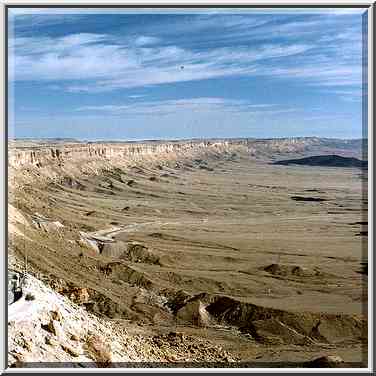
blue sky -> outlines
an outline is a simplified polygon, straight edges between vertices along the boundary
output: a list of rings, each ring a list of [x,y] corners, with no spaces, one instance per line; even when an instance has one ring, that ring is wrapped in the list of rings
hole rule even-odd
[[[362,138],[362,15],[366,10],[337,9],[288,11],[228,11],[212,9],[208,12],[113,10],[33,10],[12,9],[9,14],[9,137],[71,137],[81,139],[144,139],[222,137],[277,137],[310,136],[352,138]]]

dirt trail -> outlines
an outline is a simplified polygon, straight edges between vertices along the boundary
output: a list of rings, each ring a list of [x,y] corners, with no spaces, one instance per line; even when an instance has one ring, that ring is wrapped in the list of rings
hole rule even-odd
[[[41,166],[17,167],[18,184],[11,194],[12,203],[17,210],[12,223],[10,242],[11,257],[21,266],[27,249],[30,272],[60,293],[102,319],[114,320],[118,325],[147,336],[158,336],[161,348],[168,342],[180,346],[180,336],[166,339],[169,332],[179,328],[183,335],[210,338],[237,359],[254,362],[261,352],[263,361],[281,361],[300,363],[327,354],[327,346],[339,351],[346,362],[364,362],[368,276],[367,269],[366,235],[358,236],[359,231],[364,231],[366,188],[356,169],[336,169],[270,165],[270,151],[265,147],[264,159],[250,157],[250,149],[243,146],[195,151],[174,152],[129,159],[96,156],[93,160],[75,164],[72,158],[60,167],[53,161]],[[295,202],[291,197],[313,195],[326,200]],[[43,227],[34,226],[31,221],[36,212],[47,220]],[[20,215],[26,220],[28,226],[23,226]]]

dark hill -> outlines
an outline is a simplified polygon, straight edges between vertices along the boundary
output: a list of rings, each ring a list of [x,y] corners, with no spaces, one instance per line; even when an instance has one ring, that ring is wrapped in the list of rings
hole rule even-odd
[[[331,167],[350,167],[367,168],[368,164],[368,161],[362,160],[356,158],[350,157],[346,157],[335,155],[321,155],[319,156],[314,156],[297,159],[283,160],[275,162],[272,164],[283,165],[289,165],[293,164],[298,165],[316,166]]]

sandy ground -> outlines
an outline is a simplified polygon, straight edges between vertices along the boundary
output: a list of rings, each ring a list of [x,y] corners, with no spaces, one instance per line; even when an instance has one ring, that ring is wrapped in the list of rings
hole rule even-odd
[[[239,153],[231,156],[210,158],[205,161],[189,161],[177,166],[171,162],[158,165],[143,164],[95,176],[82,176],[75,185],[70,181],[45,187],[32,186],[22,192],[14,192],[13,205],[27,217],[37,212],[63,224],[64,228],[57,231],[44,232],[29,225],[23,229],[28,238],[13,236],[10,249],[21,259],[26,251],[22,244],[26,241],[31,269],[63,292],[67,283],[89,290],[93,312],[127,326],[127,331],[147,335],[168,333],[172,329],[203,338],[209,338],[243,361],[276,364],[280,362],[302,362],[326,354],[338,354],[347,362],[367,362],[364,335],[347,334],[337,335],[342,322],[353,318],[367,320],[367,274],[363,271],[367,262],[367,200],[366,183],[361,177],[359,169],[272,165],[269,160],[252,159],[246,154]],[[203,303],[207,304],[217,297],[229,297],[238,302],[276,310],[315,317],[326,314],[329,321],[337,317],[339,321],[331,339],[303,345],[289,344],[283,339],[275,343],[258,340],[225,313],[219,313],[221,325],[196,326],[194,322],[178,321],[172,309],[165,306],[181,290],[190,298],[204,293]],[[112,239],[107,257],[79,244],[79,231]],[[321,202],[292,200],[292,196],[322,198]],[[134,253],[121,254],[133,244],[141,246]]]

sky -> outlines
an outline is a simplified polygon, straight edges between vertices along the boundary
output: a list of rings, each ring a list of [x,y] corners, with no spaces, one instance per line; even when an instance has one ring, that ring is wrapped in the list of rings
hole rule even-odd
[[[59,137],[86,140],[125,140],[244,137],[261,138],[312,136],[342,138],[360,138],[365,135],[362,125],[362,23],[365,9],[243,10],[158,10],[8,9],[8,81],[9,137],[51,138]]]

